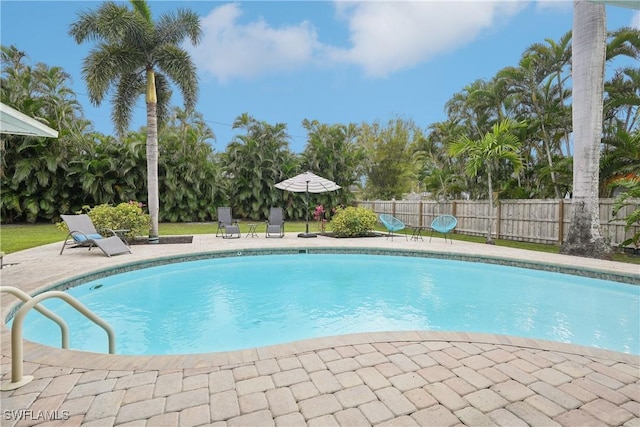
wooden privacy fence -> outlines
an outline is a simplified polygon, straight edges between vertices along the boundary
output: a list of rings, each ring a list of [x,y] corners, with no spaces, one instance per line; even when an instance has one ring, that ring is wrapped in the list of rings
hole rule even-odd
[[[502,200],[494,207],[492,231],[492,237],[497,238],[530,242],[556,244],[566,240],[570,220],[572,201],[568,199],[519,199],[517,200]],[[455,232],[470,235],[486,235],[490,209],[488,201],[476,201],[458,200],[442,202],[430,201],[358,201],[358,206],[371,209],[377,214],[387,213],[396,217],[408,225],[415,226],[429,227],[435,216],[447,214],[453,215],[459,220]],[[616,246],[636,233],[640,227],[634,226],[625,232],[625,218],[638,208],[638,204],[624,207],[614,217],[613,212],[614,199],[600,199],[600,226],[603,237],[612,245]]]

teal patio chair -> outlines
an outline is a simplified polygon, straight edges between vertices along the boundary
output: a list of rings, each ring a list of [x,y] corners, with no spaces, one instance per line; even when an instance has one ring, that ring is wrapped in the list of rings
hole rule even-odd
[[[394,234],[393,233],[401,230],[405,228],[405,224],[398,219],[393,216],[389,214],[379,214],[379,220],[388,231],[387,240],[390,236],[393,241]],[[406,239],[406,234],[405,237]]]
[[[450,215],[442,215],[437,217],[432,221],[431,226],[432,232],[431,230],[430,242],[434,231],[444,234],[445,241],[446,243],[447,234],[450,234],[457,225],[457,220],[454,216]],[[450,236],[449,237],[450,242],[452,245],[452,240]]]

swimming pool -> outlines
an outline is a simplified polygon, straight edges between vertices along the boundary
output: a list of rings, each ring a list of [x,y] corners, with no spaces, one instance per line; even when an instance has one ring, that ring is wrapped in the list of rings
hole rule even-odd
[[[375,255],[322,254],[318,255],[297,254],[224,258],[165,265],[102,278],[68,290],[116,329],[118,354],[185,354],[243,349],[315,337],[360,332],[399,330],[429,330],[483,332],[537,338],[591,346],[638,354],[640,350],[640,287],[590,278],[496,265],[437,259]],[[61,315],[71,326],[71,348],[105,352],[107,347],[105,333],[56,301],[47,301],[45,305]],[[56,324],[31,311],[25,323],[25,339],[59,347],[60,337]]]

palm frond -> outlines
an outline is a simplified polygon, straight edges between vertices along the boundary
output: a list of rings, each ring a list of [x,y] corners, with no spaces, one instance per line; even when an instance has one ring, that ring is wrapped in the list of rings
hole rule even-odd
[[[133,109],[139,97],[145,93],[146,86],[143,74],[127,74],[121,76],[117,81],[115,92],[111,102],[113,108],[112,115],[112,119],[115,125],[118,135],[122,138],[128,129],[132,114]]]
[[[180,9],[175,13],[166,13],[161,16],[158,21],[155,29],[157,39],[160,45],[164,44],[179,45],[185,38],[189,38],[191,44],[196,45],[200,43],[202,36],[202,31],[200,25],[200,17],[195,13],[189,10],[184,9]]]
[[[164,73],[178,86],[184,101],[185,109],[190,110],[194,108],[197,101],[198,89],[198,80],[196,68],[188,53],[183,49],[174,45],[162,45],[156,52],[156,63],[159,69]]]
[[[159,127],[160,126],[167,121],[168,116],[170,100],[172,95],[172,92],[170,84],[166,77],[160,73],[156,73],[155,77],[156,87],[157,105],[157,109],[156,113]]]

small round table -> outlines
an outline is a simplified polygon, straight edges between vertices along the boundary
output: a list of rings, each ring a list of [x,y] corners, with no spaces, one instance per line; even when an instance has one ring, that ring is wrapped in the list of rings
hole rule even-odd
[[[245,237],[245,238],[252,237],[252,238],[259,237],[256,231],[257,225],[259,224],[248,224],[248,231],[246,236]]]

